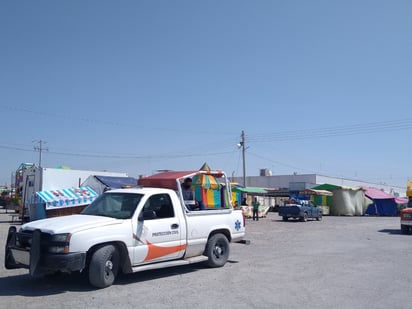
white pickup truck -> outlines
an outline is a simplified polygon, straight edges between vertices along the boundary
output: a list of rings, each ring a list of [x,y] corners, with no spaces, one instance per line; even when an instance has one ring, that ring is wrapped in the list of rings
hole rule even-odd
[[[35,276],[59,272],[87,271],[90,284],[98,288],[103,288],[112,285],[119,271],[127,273],[205,261],[209,267],[222,267],[229,258],[230,242],[242,242],[245,235],[245,221],[241,211],[233,209],[229,200],[224,202],[221,208],[190,211],[185,207],[180,190],[148,187],[132,188],[111,190],[102,194],[79,214],[45,219],[26,223],[19,230],[13,225],[9,229],[5,251],[5,265],[6,269],[21,268],[28,268],[31,275]],[[184,176],[175,179],[177,188]],[[230,199],[230,188],[223,196]]]

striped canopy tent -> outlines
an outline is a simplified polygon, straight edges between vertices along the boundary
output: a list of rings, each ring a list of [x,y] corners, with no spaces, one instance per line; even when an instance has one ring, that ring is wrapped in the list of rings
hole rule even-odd
[[[221,185],[214,176],[206,174],[198,174],[193,177],[192,182],[194,186],[199,186],[205,189],[211,189],[213,190],[220,189]]]
[[[89,204],[97,198],[98,194],[89,187],[87,186],[85,187],[72,188],[53,190],[49,190],[36,192],[37,196],[46,204],[46,209],[53,209],[67,207],[71,207],[87,205]]]
[[[210,174],[204,173],[203,173],[195,175],[192,179],[192,183],[194,186],[198,186],[204,189],[210,189],[215,190],[220,189],[221,186],[216,177]],[[204,163],[200,169],[198,170],[201,171],[205,171],[210,172],[211,170],[207,163]]]
[[[203,202],[206,208],[222,208],[220,207],[229,208],[229,197],[225,196],[225,192],[224,187],[215,176],[210,174],[205,173],[201,173],[196,175],[192,177],[192,183],[194,187],[195,196],[196,200],[199,200]],[[211,171],[210,167],[205,162],[199,171]]]

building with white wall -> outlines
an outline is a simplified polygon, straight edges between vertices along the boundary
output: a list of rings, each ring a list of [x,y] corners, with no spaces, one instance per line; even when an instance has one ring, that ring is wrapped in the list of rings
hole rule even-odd
[[[387,193],[402,197],[406,197],[406,187],[401,187],[384,184],[378,184],[357,180],[333,177],[315,174],[294,174],[290,175],[255,176],[246,176],[246,187],[258,187],[272,189],[270,190],[286,189],[290,191],[298,191],[312,188],[318,185],[325,184],[331,184],[346,187],[373,187],[382,190]],[[243,177],[233,177],[232,181],[237,182],[243,185]]]

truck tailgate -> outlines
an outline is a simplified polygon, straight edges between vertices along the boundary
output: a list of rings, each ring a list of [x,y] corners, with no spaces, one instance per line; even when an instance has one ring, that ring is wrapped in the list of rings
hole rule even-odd
[[[299,216],[300,211],[300,207],[299,206],[295,206],[291,205],[292,206],[280,206],[279,209],[279,215],[282,216]]]

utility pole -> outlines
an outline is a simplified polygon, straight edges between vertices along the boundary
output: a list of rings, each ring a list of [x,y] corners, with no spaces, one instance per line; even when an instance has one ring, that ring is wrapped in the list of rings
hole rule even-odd
[[[243,129],[241,135],[241,140],[239,144],[242,149],[243,168],[243,186],[246,187],[246,170],[245,153],[245,148],[246,150],[245,143],[245,134]]]
[[[35,146],[34,149],[37,151],[39,151],[39,167],[41,167],[42,153],[44,151],[48,151],[48,148],[44,148],[44,144],[45,144],[47,143],[41,140],[38,141],[33,141],[36,142],[37,142],[39,146]]]

